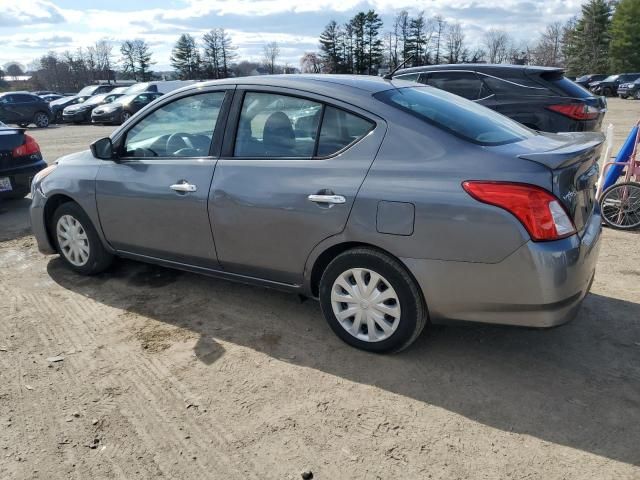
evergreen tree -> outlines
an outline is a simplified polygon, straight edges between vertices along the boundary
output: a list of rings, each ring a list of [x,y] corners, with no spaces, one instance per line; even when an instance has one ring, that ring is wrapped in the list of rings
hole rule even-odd
[[[351,19],[350,24],[352,30],[353,58],[353,73],[359,74],[363,74],[367,73],[367,54],[365,46],[365,25],[367,17],[364,12],[359,12]]]
[[[201,70],[201,58],[197,46],[195,38],[188,34],[182,34],[174,46],[170,60],[172,66],[181,80],[199,79]]]
[[[568,74],[579,75],[589,73],[606,73],[609,68],[609,60],[608,56],[610,39],[611,5],[608,0],[590,0],[582,6],[582,12],[572,31],[569,31],[564,53],[568,59]]]
[[[125,40],[121,45],[120,49],[121,55],[121,59],[123,74],[128,78],[132,78],[137,81],[136,74],[136,66],[135,49],[135,45],[133,40]]]
[[[419,66],[427,64],[426,57],[426,52],[427,48],[425,34],[426,24],[423,12],[419,12],[417,16],[409,20],[408,34],[406,52],[407,58],[412,56],[411,65],[414,66]]]
[[[140,81],[147,81],[151,79],[152,73],[150,69],[151,65],[155,63],[151,60],[152,54],[149,46],[147,42],[141,39],[134,40],[134,58],[136,63]]]
[[[383,23],[378,14],[373,10],[369,10],[366,14],[363,27],[364,33],[365,65],[366,73],[370,75],[377,73],[377,68],[382,59],[383,53],[383,43],[380,37],[380,30],[382,29]]]
[[[327,25],[321,34],[319,39],[321,52],[320,56],[325,69],[329,73],[341,73],[344,69],[343,61],[344,47],[343,43],[344,39],[343,33],[337,23],[332,20]]]
[[[614,71],[618,72],[633,71],[631,72],[640,71],[640,0],[620,0],[617,6],[611,22],[611,41],[610,45],[611,61],[611,66]]]

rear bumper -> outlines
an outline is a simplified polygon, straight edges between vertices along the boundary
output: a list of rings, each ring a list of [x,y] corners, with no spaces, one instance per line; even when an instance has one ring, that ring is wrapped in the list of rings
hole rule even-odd
[[[581,302],[588,292],[594,277],[600,244],[601,226],[601,217],[596,208],[581,236],[577,235],[555,242],[535,242],[529,241],[500,263],[491,264],[415,259],[401,259],[413,274],[422,288],[432,321],[455,320],[534,327],[551,327],[570,321],[576,314]]]
[[[0,177],[9,177],[12,186],[12,190],[7,192],[0,192],[0,198],[5,198],[14,196],[18,194],[23,195],[29,194],[32,178],[41,170],[48,166],[44,160],[40,160],[40,161],[23,166],[10,169],[0,170]]]
[[[46,197],[36,188],[33,193],[32,202],[30,208],[30,216],[32,231],[36,239],[39,251],[45,254],[53,254],[57,252],[52,244],[47,231],[44,214],[44,209],[46,201]]]

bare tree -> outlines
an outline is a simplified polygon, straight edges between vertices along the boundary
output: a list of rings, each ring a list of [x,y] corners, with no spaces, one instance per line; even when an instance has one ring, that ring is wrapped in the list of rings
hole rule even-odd
[[[559,67],[564,65],[563,49],[564,45],[565,30],[564,25],[560,22],[556,22],[548,25],[536,44],[529,52],[530,61],[534,64],[538,65]]]
[[[489,63],[497,64],[506,62],[509,59],[512,41],[509,35],[504,31],[493,29],[489,29],[484,35],[483,44],[486,49],[487,59]]]
[[[300,61],[301,69],[303,73],[321,73],[323,66],[322,61],[320,57],[317,53],[313,52],[306,52],[303,56]]]
[[[441,64],[441,50],[443,37],[446,27],[446,22],[443,17],[438,15],[433,18],[435,24],[436,44],[436,49],[434,59],[434,64]]]
[[[276,69],[276,62],[280,55],[280,49],[278,43],[274,41],[269,43],[264,46],[263,51],[264,59],[264,63],[270,74],[274,74]]]
[[[460,23],[452,23],[448,28],[445,36],[447,53],[447,62],[453,64],[460,63],[467,54],[464,43],[465,37]]]
[[[121,45],[120,49],[121,55],[121,60],[123,73],[128,77],[136,80],[136,52],[135,41],[131,40],[125,40]]]
[[[95,55],[96,71],[105,79],[109,82],[114,79],[112,65],[113,61],[112,46],[107,40],[101,40],[96,42],[94,47]]]

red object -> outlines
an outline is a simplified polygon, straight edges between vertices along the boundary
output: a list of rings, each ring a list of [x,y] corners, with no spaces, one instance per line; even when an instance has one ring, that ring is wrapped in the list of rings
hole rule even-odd
[[[560,104],[558,105],[553,105],[546,107],[548,109],[566,116],[575,120],[589,120],[596,119],[601,112],[598,108],[583,104]]]
[[[13,157],[22,157],[30,155],[40,153],[40,148],[38,144],[34,138],[27,134],[24,134],[24,143],[21,145],[13,149]]]
[[[557,198],[550,192],[540,187],[533,185],[518,183],[490,181],[465,181],[462,185],[465,191],[478,201],[502,208],[515,216],[523,225],[534,241],[546,241],[562,239],[572,235],[577,232],[566,211],[560,204]]]

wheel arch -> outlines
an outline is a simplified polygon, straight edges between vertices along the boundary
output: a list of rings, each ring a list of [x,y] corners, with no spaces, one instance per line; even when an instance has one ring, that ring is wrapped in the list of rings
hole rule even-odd
[[[52,221],[54,213],[60,205],[71,202],[77,204],[81,208],[82,208],[81,204],[71,197],[65,194],[57,193],[48,198],[45,204],[43,213],[47,236],[51,245],[55,245],[52,229]]]

